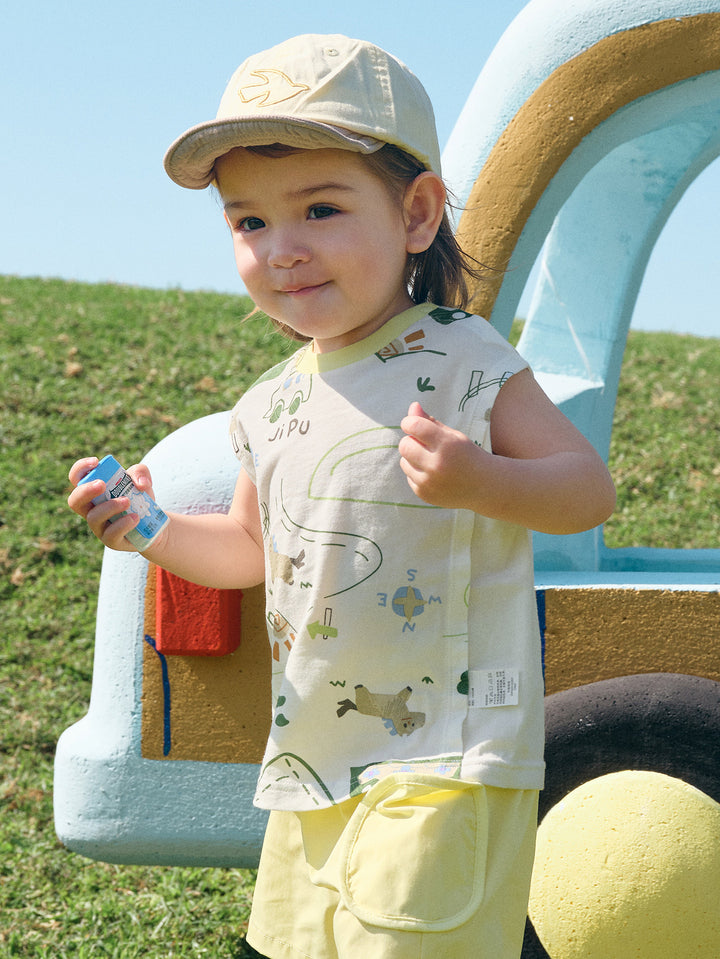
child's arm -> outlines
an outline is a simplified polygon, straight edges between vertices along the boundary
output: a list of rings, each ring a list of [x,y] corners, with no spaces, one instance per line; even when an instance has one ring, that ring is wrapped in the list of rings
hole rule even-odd
[[[438,506],[470,509],[491,518],[501,519],[546,533],[565,534],[592,528],[607,519],[615,507],[615,488],[606,466],[593,447],[545,395],[528,369],[511,376],[501,389],[493,407],[491,422],[492,455],[479,447],[463,434],[429,417],[416,402],[412,404],[401,426],[406,435],[400,442],[401,466],[413,491],[424,500]]]
[[[149,549],[143,553],[149,560],[181,577],[201,585],[223,588],[245,588],[259,584],[264,578],[264,560],[260,518],[255,487],[245,472],[240,471],[229,513],[187,514],[169,513],[170,521]],[[98,463],[96,458],[77,461],[70,470],[69,478],[75,487],[68,498],[69,507],[86,519],[94,535],[105,545],[115,550],[135,551],[124,535],[137,523],[137,518],[130,515],[110,523],[108,518],[128,508],[129,500],[123,497],[93,506],[91,500],[102,491],[102,481],[77,485],[82,477]],[[149,469],[141,464],[128,470],[138,488],[152,495],[152,483]]]

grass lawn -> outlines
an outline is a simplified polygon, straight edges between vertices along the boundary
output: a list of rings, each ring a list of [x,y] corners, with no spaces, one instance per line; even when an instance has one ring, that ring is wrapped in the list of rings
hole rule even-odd
[[[52,761],[58,735],[86,711],[91,683],[95,606],[102,550],[66,505],[68,468],[79,455],[110,452],[129,465],[172,430],[207,413],[230,408],[244,388],[290,348],[260,316],[243,323],[249,301],[238,297],[0,277],[0,553],[2,616],[0,651],[0,957],[89,957],[182,956],[241,957],[247,954],[242,939],[255,877],[251,870],[116,866],[93,862],[67,852],[55,838],[52,820]],[[619,488],[618,511],[605,529],[609,545],[717,547],[720,541],[720,430],[714,404],[720,375],[720,341],[660,334],[631,333],[624,365],[610,463]]]

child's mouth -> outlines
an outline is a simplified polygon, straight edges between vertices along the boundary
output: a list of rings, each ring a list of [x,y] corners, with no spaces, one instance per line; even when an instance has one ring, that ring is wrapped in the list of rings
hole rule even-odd
[[[326,286],[328,282],[322,282],[324,283],[311,284],[300,286],[296,286],[285,289],[282,292],[287,295],[292,296],[297,296],[297,297],[310,294]]]

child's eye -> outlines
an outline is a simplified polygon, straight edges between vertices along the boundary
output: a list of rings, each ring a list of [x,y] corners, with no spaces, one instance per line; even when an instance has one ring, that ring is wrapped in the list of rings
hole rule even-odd
[[[237,229],[241,232],[252,232],[262,228],[266,225],[259,217],[250,216],[241,220],[238,224]]]
[[[308,213],[308,219],[323,219],[331,216],[337,213],[337,208],[326,204],[318,204],[311,207]]]

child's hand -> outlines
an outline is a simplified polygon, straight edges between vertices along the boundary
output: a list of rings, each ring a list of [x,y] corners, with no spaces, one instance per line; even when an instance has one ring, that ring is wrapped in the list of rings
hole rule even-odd
[[[131,507],[128,497],[119,497],[96,505],[92,504],[91,500],[103,492],[105,485],[102,479],[78,486],[84,476],[97,466],[99,461],[95,456],[76,461],[70,469],[69,478],[74,488],[68,498],[68,506],[80,516],[86,520],[92,532],[104,545],[116,550],[138,552],[126,538],[126,534],[136,526],[139,520],[137,514],[132,513],[111,523],[110,519]],[[135,485],[154,499],[151,476],[147,467],[143,464],[134,466],[127,470]]]
[[[472,508],[473,490],[477,490],[478,475],[483,465],[482,460],[489,455],[462,433],[445,425],[427,414],[418,402],[413,402],[400,425],[406,435],[399,443],[400,464],[411,488],[418,497],[433,505],[448,508]]]

